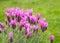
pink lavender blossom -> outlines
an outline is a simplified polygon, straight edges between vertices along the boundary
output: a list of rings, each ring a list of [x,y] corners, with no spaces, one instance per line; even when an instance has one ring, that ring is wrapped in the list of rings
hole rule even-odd
[[[41,24],[42,32],[43,32],[47,29],[48,23],[41,20],[37,21]]]
[[[34,16],[30,16],[30,23],[32,24],[36,24],[37,22],[37,18]]]
[[[33,26],[34,29],[33,32],[38,31],[39,27],[40,26],[34,25]]]
[[[30,28],[30,24],[29,23],[25,23],[24,27],[26,28],[24,29]]]
[[[43,32],[47,29],[48,23],[44,23],[41,25],[42,31]]]
[[[12,19],[13,21],[16,16],[15,12],[12,12],[11,16],[12,14]]]
[[[45,22],[46,20],[46,18],[44,18],[41,20]]]
[[[11,20],[11,24],[13,29],[17,28],[16,27],[16,22],[17,24],[16,20]]]
[[[26,37],[27,39],[31,36],[32,32],[27,32]]]
[[[13,32],[11,32],[10,31],[9,36],[10,43],[12,43],[13,39]]]
[[[17,10],[16,13],[16,18],[19,23],[21,19],[21,13],[20,15],[21,11],[22,10]]]
[[[3,29],[6,34],[6,28]]]
[[[31,17],[33,10],[33,9],[29,9],[28,12]]]
[[[30,22],[30,16],[28,12],[24,15],[27,17],[28,22]]]
[[[0,28],[4,28],[4,26],[2,22],[0,22]]]
[[[20,22],[20,25],[18,29],[21,30],[22,30],[22,26],[23,28],[26,22],[22,19]]]
[[[10,19],[10,14],[6,12],[6,17],[8,22],[12,21]]]
[[[41,15],[39,13],[36,15],[38,20],[40,19]]]
[[[21,9],[21,13],[20,11],[21,17],[24,17],[25,16],[24,11],[24,9]]]
[[[23,28],[26,22],[25,20],[24,22],[23,18],[20,22],[20,26],[23,26]]]
[[[15,8],[10,8],[10,13],[14,12],[15,10]]]
[[[50,43],[53,43],[54,37],[54,35],[50,35]]]

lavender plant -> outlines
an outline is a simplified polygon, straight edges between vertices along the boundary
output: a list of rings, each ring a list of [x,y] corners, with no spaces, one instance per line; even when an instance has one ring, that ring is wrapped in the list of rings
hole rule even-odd
[[[26,10],[18,8],[8,8],[6,11],[6,18],[5,23],[0,22],[0,34],[2,34],[1,38],[2,37],[3,38],[2,43],[40,43],[42,39],[43,40],[45,36],[44,34],[46,33],[43,33],[47,30],[48,24],[48,22],[46,22],[46,18],[39,19],[41,18],[41,14],[39,13],[38,13],[35,15],[37,16],[33,15],[33,9]],[[53,43],[54,37],[53,35],[50,35],[50,42],[48,43]]]

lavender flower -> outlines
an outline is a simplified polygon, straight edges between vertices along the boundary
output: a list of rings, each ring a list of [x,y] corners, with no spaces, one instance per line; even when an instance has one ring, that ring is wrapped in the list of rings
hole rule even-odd
[[[3,22],[2,24],[0,21],[0,28],[4,28]]]
[[[21,18],[21,14],[19,13],[22,11],[18,10],[16,12],[17,21],[20,22]]]
[[[36,15],[38,20],[40,19],[41,15],[39,13]]]
[[[25,23],[24,19],[23,21],[22,19],[20,22],[19,30],[23,29],[21,28],[24,27]]]
[[[28,12],[31,17],[32,15],[33,9],[29,9]]]
[[[30,24],[28,23],[27,23],[24,25],[25,29],[30,28]]]
[[[10,18],[10,14],[6,12],[6,16],[9,23],[11,21]]]
[[[27,17],[28,22],[30,22],[30,16],[28,12],[24,15]]]
[[[35,32],[36,31],[37,32],[39,28],[39,26],[35,25],[33,25],[34,30],[32,31]]]
[[[20,11],[21,17],[24,17],[25,16],[24,11],[24,9],[21,9],[21,13]]]
[[[9,36],[10,43],[12,43],[13,39],[13,32],[11,32],[10,31]]]
[[[16,16],[15,12],[12,12],[12,19],[13,21]]]
[[[6,28],[3,29],[6,34]]]
[[[17,24],[16,20],[11,20],[11,24],[13,29],[17,28],[16,27],[16,22]]]
[[[43,32],[47,29],[48,23],[41,20],[37,21],[41,24],[42,33]]]
[[[41,20],[45,22],[46,20],[46,18],[44,18]]]
[[[27,32],[26,37],[27,39],[31,36],[32,32]]]
[[[37,18],[34,16],[30,16],[30,23],[32,24],[36,24],[37,22]]]
[[[50,35],[50,43],[53,43],[54,39],[54,35]]]

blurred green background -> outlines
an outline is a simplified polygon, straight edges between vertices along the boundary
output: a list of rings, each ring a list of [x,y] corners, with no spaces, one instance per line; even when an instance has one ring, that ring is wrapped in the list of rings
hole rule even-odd
[[[42,17],[46,17],[49,24],[47,31],[49,33],[53,34],[55,37],[54,43],[60,43],[60,0],[0,0],[0,22],[4,22],[5,18],[5,12],[7,8],[14,7],[15,8],[16,7],[25,8],[23,9],[28,9],[33,8],[34,11],[33,12],[34,14],[39,13],[40,13]],[[48,35],[47,37],[49,37]]]

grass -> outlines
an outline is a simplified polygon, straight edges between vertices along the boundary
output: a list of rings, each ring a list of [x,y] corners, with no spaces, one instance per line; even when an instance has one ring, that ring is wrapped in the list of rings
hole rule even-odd
[[[22,8],[27,9],[33,8],[34,12],[34,14],[38,13],[42,13],[41,14],[42,17],[46,17],[49,24],[47,31],[49,34],[53,34],[55,37],[54,43],[60,43],[60,0],[0,0],[0,21],[3,22],[4,22],[5,18],[5,12],[7,8],[12,7],[18,7]],[[47,35],[46,37],[48,37]],[[1,42],[1,38],[0,40]]]

